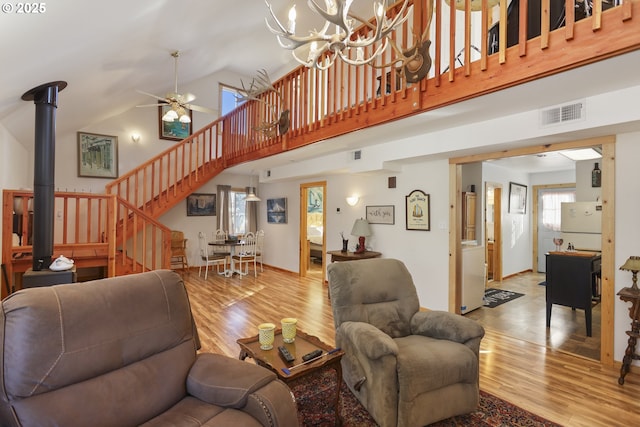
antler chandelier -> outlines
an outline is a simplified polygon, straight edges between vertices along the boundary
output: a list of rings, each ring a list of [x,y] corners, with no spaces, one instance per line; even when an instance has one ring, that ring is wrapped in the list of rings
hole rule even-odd
[[[289,11],[288,22],[286,28],[276,17],[269,2],[264,0],[271,14],[271,19],[266,18],[266,24],[270,31],[275,34],[281,47],[292,51],[293,57],[300,63],[311,68],[327,69],[334,63],[337,57],[350,65],[362,65],[372,63],[387,47],[387,38],[397,27],[405,22],[408,17],[407,5],[409,0],[404,0],[401,8],[396,16],[392,19],[387,18],[388,8],[386,6],[387,0],[373,2],[374,21],[375,25],[369,21],[359,17],[350,11],[353,0],[324,0],[325,9],[318,5],[315,0],[307,0],[308,7],[327,21],[320,31],[311,30],[307,36],[299,36],[295,35],[296,17],[295,4]],[[356,34],[356,30],[363,25],[372,30],[371,34],[364,37],[360,34]],[[374,48],[375,43],[383,40],[381,44]],[[301,58],[300,53],[306,53],[306,58]],[[332,54],[325,55],[328,51]]]

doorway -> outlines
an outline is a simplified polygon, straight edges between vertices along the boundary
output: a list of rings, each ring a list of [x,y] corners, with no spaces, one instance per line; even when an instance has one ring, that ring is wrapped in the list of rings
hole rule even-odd
[[[325,278],[326,256],[326,239],[324,231],[326,228],[326,181],[305,183],[300,184],[300,276],[305,277],[313,275],[317,275],[324,283]]]
[[[502,200],[502,184],[487,182],[485,185],[485,213],[484,217],[485,221],[485,249],[486,253],[485,257],[487,269],[487,283],[493,281],[502,282],[502,218],[500,213],[502,212],[501,204]]]
[[[546,273],[546,260],[544,254],[550,251],[559,250],[554,242],[554,238],[560,237],[560,204],[563,202],[571,202],[575,201],[575,183],[567,183],[569,184],[545,185],[541,185],[533,186],[532,214],[536,225],[533,230],[533,251],[534,271],[541,273]]]
[[[614,340],[614,305],[616,297],[613,280],[615,268],[614,263],[615,252],[614,248],[615,238],[614,220],[615,216],[615,135],[589,139],[519,148],[490,153],[472,155],[449,160],[450,166],[450,224],[460,224],[462,219],[461,209],[462,165],[469,164],[491,160],[564,150],[598,146],[602,146],[602,176],[601,191],[603,204],[601,246],[602,260],[601,269],[602,273],[601,292],[601,331],[600,362],[606,366],[613,366]],[[453,312],[459,312],[459,303],[461,292],[461,232],[460,227],[452,227],[450,234],[450,248],[449,281],[450,291],[449,310]]]

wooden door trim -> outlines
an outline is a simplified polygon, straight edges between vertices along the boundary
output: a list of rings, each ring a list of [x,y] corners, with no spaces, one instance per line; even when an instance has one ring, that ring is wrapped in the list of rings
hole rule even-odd
[[[450,233],[449,294],[449,309],[453,312],[459,313],[459,303],[461,296],[461,190],[461,166],[465,164],[516,156],[542,153],[567,149],[601,145],[602,149],[602,199],[603,203],[602,224],[602,251],[601,348],[600,363],[610,367],[614,365],[613,353],[614,349],[614,310],[615,296],[614,291],[615,261],[615,229],[614,225],[615,213],[615,135],[551,144],[545,144],[454,158],[449,159]]]
[[[326,279],[326,233],[323,231],[326,230],[326,205],[327,181],[314,181],[316,182],[300,183],[300,228],[299,233],[300,239],[299,252],[299,273],[300,277],[306,277],[307,265],[309,261],[307,256],[308,252],[308,245],[306,237],[307,233],[307,209],[308,189],[314,187],[321,187],[323,192],[322,204],[323,214],[322,218],[323,224],[322,251],[323,251],[322,264],[322,284]]]

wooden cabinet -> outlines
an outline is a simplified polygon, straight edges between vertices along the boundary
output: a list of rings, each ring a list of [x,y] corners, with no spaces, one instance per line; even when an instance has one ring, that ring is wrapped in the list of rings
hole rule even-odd
[[[463,221],[462,226],[462,240],[476,240],[476,193],[472,192],[462,192],[462,217]]]
[[[592,252],[548,252],[546,256],[546,327],[550,328],[551,310],[553,304],[561,305],[577,309],[585,310],[586,333],[588,337],[592,337],[592,307],[598,296],[597,283],[601,273],[601,254]]]

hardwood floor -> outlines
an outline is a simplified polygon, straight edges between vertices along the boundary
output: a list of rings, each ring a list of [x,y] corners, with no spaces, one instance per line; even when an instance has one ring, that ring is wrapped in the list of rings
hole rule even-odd
[[[523,296],[494,308],[488,308],[482,307],[466,314],[465,317],[472,318],[482,324],[506,335],[534,343],[596,360],[600,359],[601,310],[599,303],[592,307],[592,337],[587,337],[584,310],[572,310],[571,308],[558,305],[552,306],[551,325],[550,329],[546,329],[546,289],[538,283],[545,281],[545,275],[540,273],[523,273],[500,282],[490,282],[488,287],[512,291],[525,294]]]
[[[628,373],[624,387],[617,384],[619,370],[603,367],[594,360],[569,354],[562,350],[535,343],[528,339],[513,338],[487,324],[486,333],[481,345],[480,387],[484,390],[550,420],[565,426],[603,427],[640,425],[640,371]],[[269,321],[278,323],[281,317],[298,317],[298,327],[331,345],[335,343],[333,320],[326,287],[313,274],[306,278],[300,278],[296,275],[273,270],[266,267],[256,278],[252,276],[227,278],[211,274],[207,281],[198,277],[197,269],[182,274],[188,290],[202,345],[202,351],[222,353],[235,358],[240,354],[236,339],[256,335],[258,323]],[[554,308],[552,322],[557,313]]]

